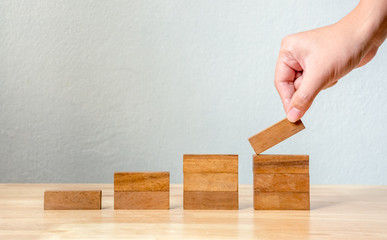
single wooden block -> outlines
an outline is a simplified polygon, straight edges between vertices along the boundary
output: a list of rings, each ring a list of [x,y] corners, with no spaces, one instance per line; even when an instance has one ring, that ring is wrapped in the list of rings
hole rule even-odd
[[[165,209],[166,210],[170,208],[170,191],[158,191],[160,192],[153,191],[148,192],[114,192],[114,209],[119,209],[132,210],[139,209],[137,210],[143,209],[156,210],[160,209],[161,210]]]
[[[238,155],[189,155],[185,154],[183,157],[183,172],[186,173],[238,173]]]
[[[116,172],[114,175],[114,191],[116,192],[120,191],[124,192],[131,191],[135,192],[148,191],[169,191],[170,180],[170,176],[169,172]]]
[[[228,191],[222,192],[194,191],[184,191],[183,202],[183,206],[185,210],[239,210],[238,197],[238,192],[235,191],[233,192]]]
[[[257,210],[310,210],[310,197],[309,193],[305,193],[283,192],[262,192],[254,191],[254,209]]]
[[[44,209],[47,210],[97,210],[101,209],[102,190],[98,190],[96,191],[45,191],[44,196]]]
[[[184,191],[238,191],[238,173],[184,173]]]
[[[309,173],[309,155],[272,155],[260,154],[258,155],[253,155],[253,172],[256,173]]]
[[[300,120],[294,123],[291,122],[285,119],[268,128],[253,136],[248,139],[255,152],[258,154],[270,148],[288,138],[297,133],[305,128],[303,124]]]
[[[254,191],[261,192],[309,192],[309,174],[284,174],[254,174]]]

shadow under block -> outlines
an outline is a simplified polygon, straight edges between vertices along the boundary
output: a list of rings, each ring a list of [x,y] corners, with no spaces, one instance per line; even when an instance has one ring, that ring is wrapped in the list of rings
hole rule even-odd
[[[184,173],[184,191],[238,191],[238,173]]]
[[[238,197],[238,155],[189,155],[185,154],[183,158],[184,188],[183,203],[184,209],[199,210],[234,210],[239,208]]]
[[[162,209],[168,210],[170,207],[170,200],[169,191],[159,192],[114,192],[114,209],[134,210],[137,209],[153,209],[157,210]]]
[[[97,210],[101,209],[102,190],[97,190],[95,191],[45,191],[44,196],[44,209],[47,210]]]
[[[309,182],[309,155],[253,155],[254,187],[254,209],[259,210],[306,210],[310,209]]]
[[[256,154],[259,154],[268,149],[288,138],[292,136],[305,128],[303,124],[300,120],[294,123],[291,122],[285,119],[275,124],[253,136],[248,139]]]
[[[183,156],[183,172],[186,173],[238,173],[238,155],[214,155],[216,154],[210,155],[187,155],[187,154]]]
[[[170,179],[169,172],[116,172],[114,175],[114,191],[117,192],[128,192],[128,191],[132,192],[153,191],[169,191]]]
[[[239,210],[238,196],[238,192],[234,191],[219,192],[205,191],[184,191],[184,200],[183,205],[185,210]]]
[[[114,209],[169,209],[170,203],[170,176],[169,172],[116,172],[114,175]]]

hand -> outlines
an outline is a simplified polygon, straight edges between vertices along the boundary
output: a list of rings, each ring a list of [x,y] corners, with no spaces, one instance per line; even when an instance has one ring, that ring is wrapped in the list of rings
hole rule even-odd
[[[357,8],[338,23],[325,27],[305,32],[289,35],[283,39],[275,71],[275,85],[281,98],[286,113],[289,121],[295,122],[301,118],[309,108],[319,92],[336,84],[338,80],[355,68],[362,66],[369,62],[375,55],[379,47],[385,39],[387,30],[386,25],[387,8],[385,6],[380,18],[374,19],[370,19],[366,13],[370,11],[374,11],[374,8],[370,9],[370,5],[374,2],[364,1],[359,4]],[[367,19],[361,18],[365,15]],[[375,24],[379,21],[379,25]],[[383,2],[374,1],[379,3]]]

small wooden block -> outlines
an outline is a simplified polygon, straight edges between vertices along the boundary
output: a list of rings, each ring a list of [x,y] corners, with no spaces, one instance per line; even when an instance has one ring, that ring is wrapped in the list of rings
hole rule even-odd
[[[248,139],[255,152],[258,154],[270,148],[288,138],[297,133],[305,128],[303,124],[300,120],[294,123],[291,122],[285,119],[268,128],[253,136]]]
[[[310,198],[309,193],[304,193],[282,192],[260,192],[254,191],[254,209],[257,210],[310,210]]]
[[[205,173],[238,173],[238,155],[187,155],[187,154],[183,156],[183,172],[186,173],[200,173],[198,172]]]
[[[138,209],[138,210],[142,209],[157,210],[166,210],[170,208],[170,191],[162,191],[158,192],[152,191],[154,192],[114,192],[114,209],[118,209],[133,210]]]
[[[45,191],[44,196],[44,209],[47,210],[97,210],[101,209],[102,190],[96,191]]]
[[[253,172],[256,173],[309,173],[309,155],[272,155],[260,154],[258,155],[253,155]]]
[[[254,174],[254,191],[261,192],[309,192],[309,174]]]
[[[114,175],[114,192],[126,192],[131,191],[135,192],[148,191],[169,191],[170,179],[169,172],[116,172]]]
[[[185,210],[239,210],[238,197],[238,192],[228,192],[230,191],[222,192],[215,192],[199,191],[195,192],[191,191],[184,191],[184,199],[183,206]]]
[[[238,191],[238,173],[184,173],[184,191]]]

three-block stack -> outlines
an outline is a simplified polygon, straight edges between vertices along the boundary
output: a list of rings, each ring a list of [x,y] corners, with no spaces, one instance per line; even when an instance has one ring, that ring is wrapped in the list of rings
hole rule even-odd
[[[170,197],[170,176],[169,172],[116,172],[114,175],[114,209],[169,209],[170,203],[169,199]]]
[[[264,151],[304,129],[304,125],[300,120],[294,123],[290,122],[285,119],[257,134],[249,139],[251,145],[256,153],[253,157],[254,191],[254,209],[259,210],[305,210],[310,209],[309,182],[309,155],[268,155],[260,154]]]
[[[183,203],[184,209],[199,210],[236,210],[239,208],[238,201],[238,155],[183,155],[183,162],[184,184],[184,201]]]

